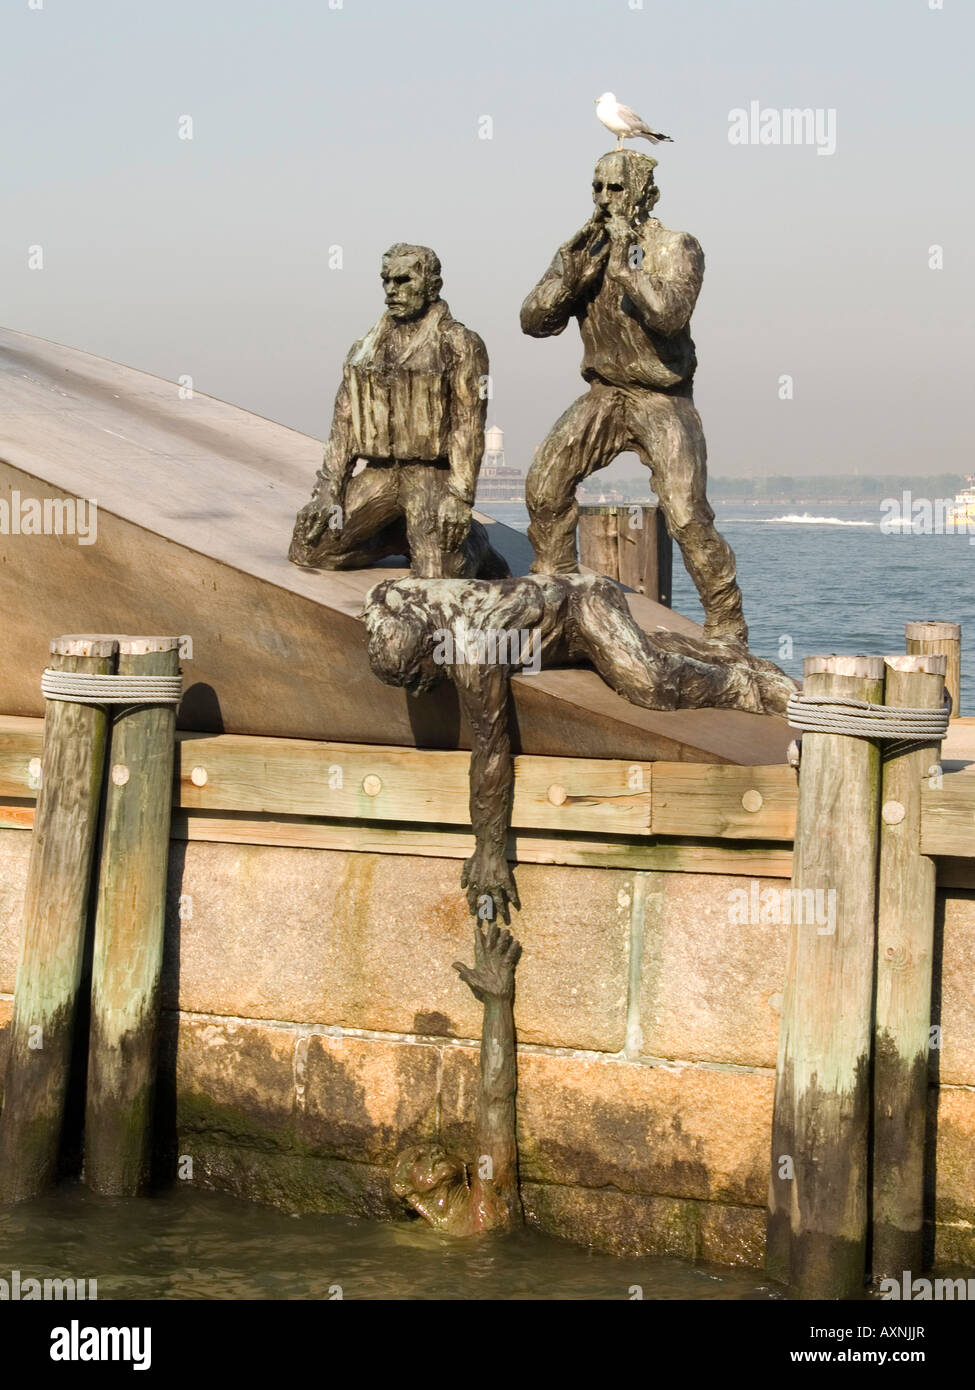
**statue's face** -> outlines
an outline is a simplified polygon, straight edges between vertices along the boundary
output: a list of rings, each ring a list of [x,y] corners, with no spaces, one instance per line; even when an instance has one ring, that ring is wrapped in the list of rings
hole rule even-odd
[[[621,217],[626,221],[631,221],[635,212],[635,202],[628,183],[623,159],[615,155],[609,155],[600,160],[595,169],[593,181],[593,201],[599,217],[604,221],[613,216]]]
[[[383,259],[381,274],[387,309],[393,319],[406,322],[417,318],[425,312],[431,301],[423,265],[418,257],[406,255],[398,255]]]

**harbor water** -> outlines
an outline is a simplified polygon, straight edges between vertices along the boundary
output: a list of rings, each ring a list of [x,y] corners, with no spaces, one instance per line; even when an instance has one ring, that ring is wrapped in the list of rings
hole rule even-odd
[[[0,1280],[57,1278],[96,1279],[97,1299],[174,1300],[334,1299],[359,1300],[628,1300],[771,1300],[783,1297],[756,1271],[705,1265],[662,1257],[618,1258],[529,1231],[466,1240],[442,1235],[419,1220],[382,1222],[330,1215],[293,1216],[227,1196],[178,1185],[159,1196],[133,1200],[97,1198],[80,1187],[66,1188],[28,1204],[0,1208]]]

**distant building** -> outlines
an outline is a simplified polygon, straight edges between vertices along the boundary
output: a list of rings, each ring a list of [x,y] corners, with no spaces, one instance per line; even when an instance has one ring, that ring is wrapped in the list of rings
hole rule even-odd
[[[524,498],[525,477],[518,469],[506,467],[503,440],[503,430],[495,425],[488,428],[485,433],[485,450],[479,477],[476,501],[478,505],[494,502],[521,502]]]

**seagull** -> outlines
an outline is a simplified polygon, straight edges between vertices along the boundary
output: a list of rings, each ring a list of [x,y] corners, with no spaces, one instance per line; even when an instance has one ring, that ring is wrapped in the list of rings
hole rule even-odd
[[[631,108],[618,102],[613,92],[605,92],[595,100],[597,117],[617,138],[616,150],[621,150],[626,138],[642,137],[655,144],[661,142],[673,142],[670,136],[652,130]]]

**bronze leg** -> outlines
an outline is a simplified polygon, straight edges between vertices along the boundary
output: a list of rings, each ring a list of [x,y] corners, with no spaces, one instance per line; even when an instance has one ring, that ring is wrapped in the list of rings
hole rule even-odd
[[[409,461],[397,465],[401,503],[406,522],[406,530],[413,575],[423,578],[457,577],[462,573],[463,551],[443,551],[439,539],[438,507],[446,491],[448,476],[447,467],[428,461]]]
[[[714,515],[706,496],[706,446],[700,418],[690,395],[671,395],[632,388],[626,392],[627,447],[633,448],[650,468],[652,485],[666,519],[668,530],[681,549],[685,565],[699,593],[705,613],[705,634],[709,639],[748,642],[733,550],[714,527]]]
[[[617,693],[635,705],[654,710],[671,710],[679,708],[735,708],[761,713],[765,707],[759,675],[745,663],[695,657],[662,649],[632,618],[622,590],[612,581],[601,577],[575,595],[576,652],[589,656],[601,676]]]
[[[310,546],[293,538],[289,556],[295,563],[305,567],[338,570],[369,567],[385,556],[405,553],[406,539],[398,497],[398,485],[395,467],[367,464],[364,470],[348,481],[341,525],[326,528],[317,542]]]
[[[576,488],[589,474],[606,466],[627,447],[622,401],[616,388],[596,383],[565,411],[549,432],[530,468],[526,483],[526,502],[530,516],[528,535],[536,555],[531,571],[545,574],[576,573],[578,569],[576,550],[576,530],[578,515]]]

